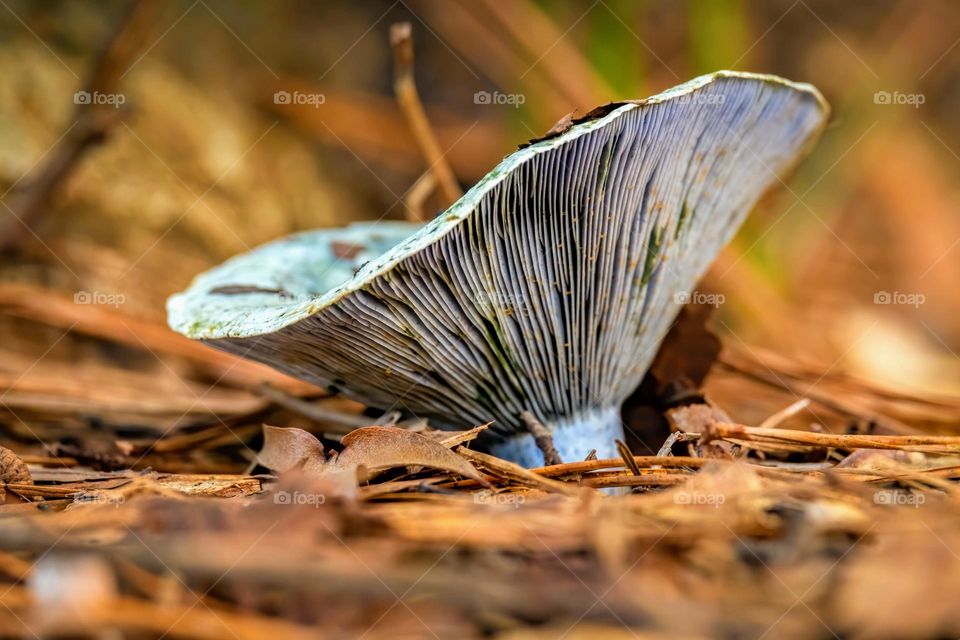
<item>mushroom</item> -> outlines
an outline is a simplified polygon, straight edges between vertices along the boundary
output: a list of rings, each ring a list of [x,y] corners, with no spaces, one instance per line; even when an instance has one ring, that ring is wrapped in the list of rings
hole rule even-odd
[[[640,381],[689,292],[762,195],[799,161],[824,128],[829,108],[816,88],[766,75],[722,71],[693,80],[648,99],[610,104],[570,122],[509,156],[445,212],[425,225],[399,222],[356,223],[340,229],[309,231],[267,244],[197,277],[188,289],[168,301],[169,325],[183,334],[379,408],[400,408],[445,429],[494,421],[485,436],[488,450],[526,466],[542,465],[543,457],[520,415],[528,411],[547,427],[563,460],[581,460],[593,448],[600,457],[616,457],[615,439],[624,437],[619,406]]]

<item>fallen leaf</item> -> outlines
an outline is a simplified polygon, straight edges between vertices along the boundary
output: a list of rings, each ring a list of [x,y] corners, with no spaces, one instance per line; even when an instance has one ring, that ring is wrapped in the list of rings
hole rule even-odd
[[[8,484],[17,484],[32,485],[34,482],[27,466],[21,458],[11,450],[4,447],[0,447],[0,479],[3,483],[4,487]],[[0,504],[5,504],[8,495],[7,488],[0,488]]]
[[[664,415],[666,409],[680,405],[704,401],[699,389],[718,356],[721,346],[720,341],[706,326],[713,309],[706,305],[691,305],[687,304],[681,311],[661,345],[654,360],[639,386],[624,402],[621,417],[626,427],[627,443],[633,452],[656,452],[648,443],[661,442],[670,435],[671,427]]]
[[[257,456],[258,462],[265,467],[279,473],[285,473],[301,466],[307,473],[320,471],[326,462],[323,444],[313,434],[298,428],[286,428],[264,425],[263,429],[264,437],[264,446]]]
[[[687,433],[701,433],[706,431],[713,422],[731,422],[731,418],[721,409],[711,404],[697,403],[668,409],[665,413],[672,430]]]
[[[448,449],[442,444],[425,436],[396,427],[371,426],[357,429],[344,436],[342,440],[345,448],[336,459],[336,465],[342,467],[363,468],[368,476],[387,469],[399,467],[422,466],[451,472],[487,484],[482,475],[468,462]]]
[[[447,432],[444,436],[439,438],[439,443],[450,449],[475,439],[493,423],[489,422],[485,424],[466,431]]]
[[[0,447],[0,480],[6,483],[33,484],[31,475],[27,466],[19,456],[11,450],[4,447]]]

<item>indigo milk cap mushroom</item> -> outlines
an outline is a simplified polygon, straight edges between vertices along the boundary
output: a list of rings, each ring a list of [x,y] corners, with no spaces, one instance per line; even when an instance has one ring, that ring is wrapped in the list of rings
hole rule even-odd
[[[169,324],[181,333],[380,408],[400,408],[448,429],[495,420],[485,434],[487,446],[496,454],[532,467],[543,460],[520,416],[528,410],[547,427],[563,460],[574,461],[596,448],[599,457],[616,457],[614,439],[624,436],[619,407],[642,378],[685,298],[761,196],[801,159],[823,129],[829,110],[816,88],[771,76],[724,71],[695,79],[651,98],[607,105],[507,157],[449,209],[425,225],[396,222],[365,223],[298,234],[260,247],[196,278],[188,290],[168,300]]]

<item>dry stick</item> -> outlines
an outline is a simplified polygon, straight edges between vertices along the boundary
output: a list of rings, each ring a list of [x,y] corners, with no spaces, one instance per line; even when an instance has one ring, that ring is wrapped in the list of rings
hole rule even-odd
[[[684,483],[689,480],[689,476],[677,475],[645,475],[639,476],[623,473],[615,475],[599,477],[587,477],[581,480],[581,485],[593,488],[635,487],[642,486],[671,486]]]
[[[544,461],[547,466],[562,464],[563,462],[554,444],[551,434],[541,422],[529,411],[522,411],[521,418],[534,438],[536,444],[544,456]]]
[[[495,18],[498,31],[512,39],[516,50],[525,51],[531,64],[528,70],[539,74],[564,95],[570,106],[585,108],[607,101],[617,93],[605,81],[572,41],[566,38],[555,20],[532,0],[514,0],[510,2],[499,0],[486,0],[473,4]]]
[[[247,389],[265,379],[294,393],[320,392],[316,387],[289,377],[263,365],[218,351],[174,333],[166,326],[139,318],[105,306],[95,305],[78,305],[71,299],[48,289],[18,284],[0,284],[0,312],[139,349],[145,349],[160,355],[186,358],[195,366],[222,383]]]
[[[424,210],[426,201],[437,185],[437,181],[436,177],[432,171],[427,171],[420,176],[408,192],[405,198],[405,204],[409,213],[414,221],[422,221],[428,218]]]
[[[257,394],[269,400],[275,404],[323,425],[335,425],[339,429],[331,429],[332,432],[345,434],[356,428],[372,425],[375,420],[362,416],[326,409],[296,397],[266,382],[262,382],[252,390]]]
[[[611,458],[609,459],[597,459],[566,463],[557,465],[531,469],[531,471],[545,477],[554,477],[579,474],[604,469],[624,467],[624,462],[623,458]],[[664,457],[656,456],[633,456],[633,460],[637,466],[649,467],[655,465],[661,467],[682,467],[699,468],[712,461],[708,459],[677,456]]]
[[[683,432],[684,431],[677,431],[669,435],[664,443],[658,451],[657,456],[660,457],[672,456],[672,447],[677,442],[689,442],[697,440],[701,437],[700,434]]]
[[[809,398],[801,398],[787,407],[773,414],[763,421],[759,426],[762,428],[771,428],[775,427],[787,419],[795,415],[809,406],[811,402]]]
[[[49,160],[31,171],[13,193],[9,204],[4,203],[3,217],[0,221],[0,251],[9,251],[17,246],[49,204],[54,193],[73,171],[84,154],[92,147],[103,142],[113,127],[120,121],[123,111],[115,101],[111,104],[98,102],[98,96],[117,96],[120,79],[137,53],[149,40],[147,36],[156,24],[161,6],[160,0],[135,0],[128,13],[105,45],[92,71],[91,76],[80,95],[88,99],[78,101],[75,112],[75,123],[51,150]]]
[[[427,117],[415,85],[413,70],[413,45],[410,22],[392,24],[390,35],[390,42],[393,49],[395,66],[394,89],[397,100],[409,124],[422,153],[426,160],[430,171],[434,174],[448,206],[461,197],[462,191],[451,168],[446,160]]]
[[[932,452],[960,453],[960,436],[895,436],[873,435],[845,435],[827,434],[785,429],[772,429],[719,422],[711,425],[707,433],[703,434],[704,442],[720,438],[754,442],[790,443],[822,448],[854,449],[858,448],[877,449],[910,450]]]
[[[487,429],[492,422],[488,422],[468,430],[460,432],[455,432],[447,436],[440,440],[440,444],[448,448],[452,448],[465,443],[475,440],[481,433]]]
[[[185,434],[179,434],[158,440],[149,445],[145,444],[137,447],[137,451],[151,451],[160,454],[199,449],[211,449],[226,445],[236,445],[261,432],[262,428],[260,424],[255,424],[232,428],[224,424],[215,426],[197,432]]]
[[[565,483],[545,478],[532,471],[514,463],[486,454],[473,451],[463,446],[458,446],[455,451],[476,466],[480,467],[497,476],[517,483],[543,490],[549,493],[559,493],[572,496],[579,495],[579,490]]]
[[[622,440],[615,440],[616,447],[624,463],[634,475],[642,475],[633,454],[627,445]]]
[[[867,419],[893,432],[906,433],[917,433],[917,429],[901,421],[840,398],[833,394],[822,392],[809,383],[803,384],[787,371],[771,372],[765,363],[755,358],[750,363],[758,368],[752,369],[726,352],[722,352],[719,361],[720,365],[736,373],[776,389],[783,389],[797,397],[806,397],[827,408],[849,417]]]
[[[587,460],[529,469],[528,472],[547,478],[564,478],[582,476],[583,474],[607,469],[620,469],[626,465],[622,458],[599,459],[595,458]],[[659,471],[661,467],[698,469],[709,463],[725,463],[730,462],[724,460],[675,456],[663,458],[656,456],[633,456],[633,460],[637,463],[642,475],[647,475],[643,471]],[[444,483],[444,487],[451,488],[463,489],[479,486],[475,481],[467,479]],[[489,481],[496,481],[497,477],[487,476]]]

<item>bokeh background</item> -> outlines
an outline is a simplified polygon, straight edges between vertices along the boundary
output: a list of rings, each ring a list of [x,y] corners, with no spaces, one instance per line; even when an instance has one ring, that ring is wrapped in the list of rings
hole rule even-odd
[[[960,255],[960,4],[946,0],[861,1],[799,0],[412,0],[351,2],[178,0],[160,4],[118,80],[116,91],[124,99],[101,144],[88,149],[34,217],[22,222],[12,217],[18,201],[79,125],[74,96],[87,82],[100,51],[131,5],[126,2],[0,0],[0,215],[6,235],[0,270],[0,372],[22,397],[22,377],[70,363],[69,381],[94,387],[118,383],[117,369],[131,398],[150,392],[180,393],[183,382],[176,364],[147,351],[89,341],[91,306],[104,314],[102,322],[164,331],[164,302],[197,273],[237,253],[290,232],[364,219],[404,218],[410,189],[428,167],[394,98],[389,26],[398,20],[412,23],[417,86],[446,158],[466,189],[519,144],[542,133],[569,111],[585,112],[606,101],[645,97],[700,74],[723,68],[766,72],[817,85],[833,107],[830,126],[809,159],[760,205],[700,286],[719,303],[712,324],[731,348],[754,355],[776,354],[824,375],[865,378],[894,391],[940,398],[960,394]],[[66,320],[43,318],[54,300],[85,306]],[[277,104],[276,92],[313,97],[296,104]],[[746,422],[770,414],[766,408],[734,416]],[[436,193],[424,205],[430,213],[444,206]]]

